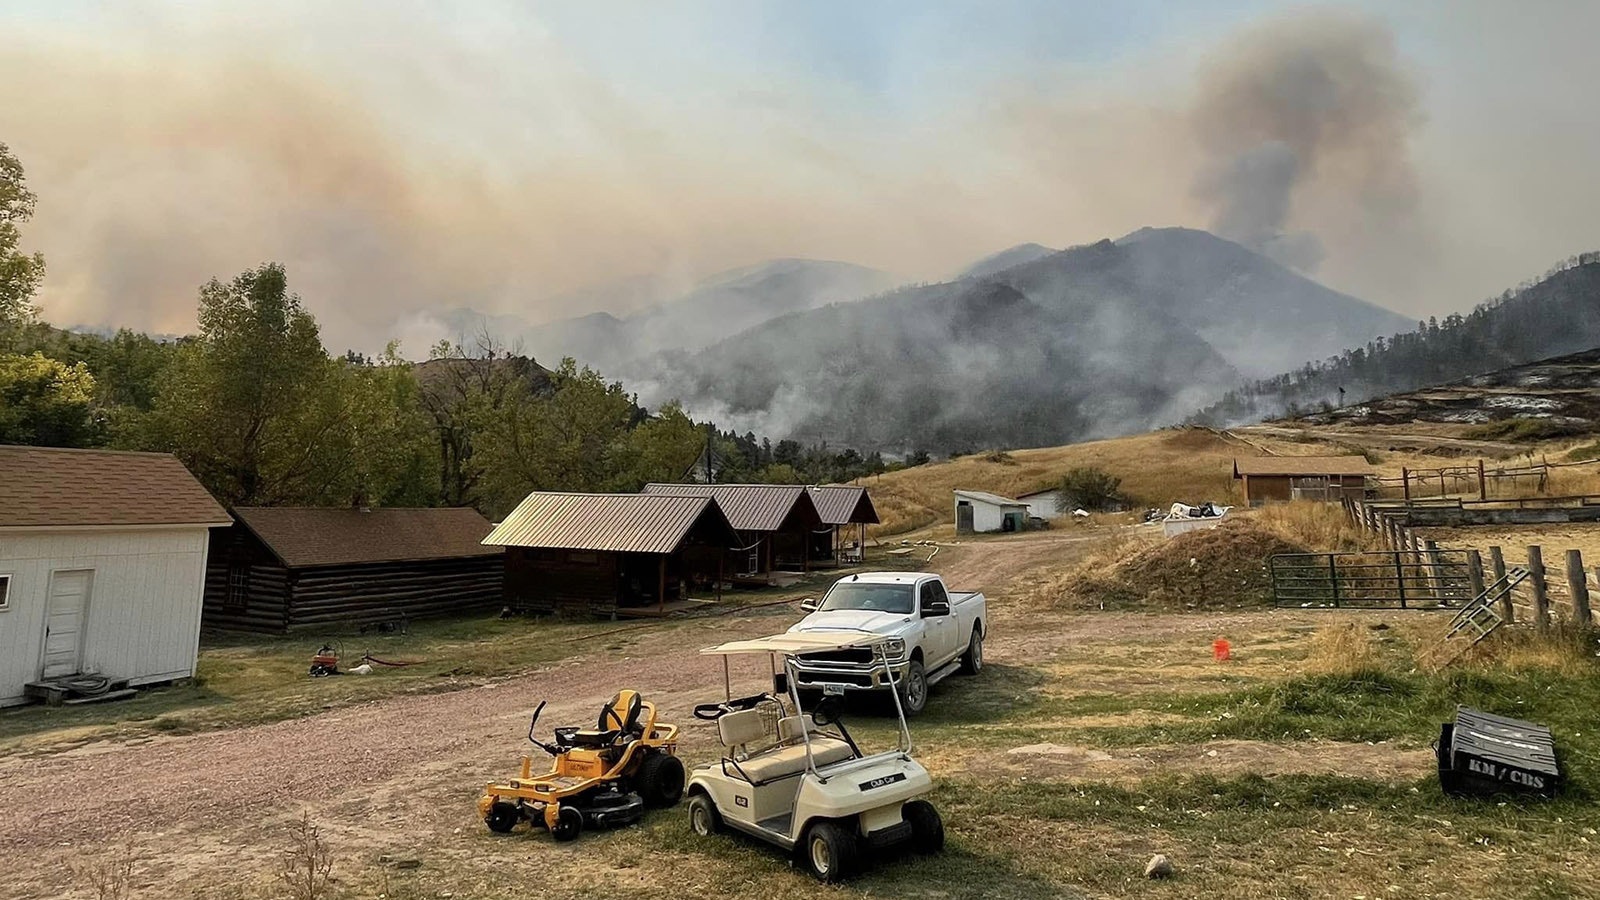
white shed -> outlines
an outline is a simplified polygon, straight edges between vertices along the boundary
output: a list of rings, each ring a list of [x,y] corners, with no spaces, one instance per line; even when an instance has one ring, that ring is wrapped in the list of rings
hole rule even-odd
[[[93,675],[134,686],[192,676],[196,664],[209,528],[231,525],[230,517],[177,459],[169,454],[0,446],[0,707],[25,702],[29,683]]]
[[[957,534],[1020,531],[1025,529],[1029,513],[1028,504],[1018,500],[980,491],[955,490],[954,494],[956,530]]]
[[[1026,504],[1031,517],[1049,521],[1071,512],[1071,505],[1064,499],[1060,489],[1056,488],[1020,495],[1018,500]]]

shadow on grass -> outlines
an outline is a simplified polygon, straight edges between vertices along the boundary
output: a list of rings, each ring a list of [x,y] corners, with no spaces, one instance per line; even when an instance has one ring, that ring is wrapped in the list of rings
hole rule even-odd
[[[986,853],[961,838],[948,838],[944,852],[926,857],[902,848],[863,853],[863,867],[839,888],[828,888],[816,882],[794,858],[792,853],[737,832],[728,832],[704,839],[690,832],[685,819],[654,817],[643,830],[644,841],[659,849],[712,858],[729,870],[715,875],[730,888],[761,882],[774,892],[795,895],[830,892],[877,897],[908,898],[932,897],[957,899],[998,898],[1005,900],[1051,897],[1080,897],[1080,893],[1023,870],[1006,857]]]

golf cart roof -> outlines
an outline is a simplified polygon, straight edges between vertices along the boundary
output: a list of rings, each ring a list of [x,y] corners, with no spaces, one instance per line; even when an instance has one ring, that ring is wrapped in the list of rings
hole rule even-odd
[[[834,631],[783,633],[761,638],[732,641],[702,649],[700,653],[711,655],[728,655],[762,653],[773,653],[789,655],[830,651],[851,648],[876,646],[896,638],[858,630],[842,629]]]

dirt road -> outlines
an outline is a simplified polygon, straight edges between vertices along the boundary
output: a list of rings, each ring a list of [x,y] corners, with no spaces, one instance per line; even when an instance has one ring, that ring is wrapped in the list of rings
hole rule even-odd
[[[579,657],[552,668],[492,685],[451,693],[402,697],[275,724],[132,743],[101,743],[51,755],[0,759],[0,808],[8,812],[0,843],[7,859],[6,895],[23,898],[63,896],[73,878],[67,866],[115,842],[137,835],[146,877],[164,883],[214,883],[218,874],[259,872],[273,865],[276,842],[261,839],[265,828],[277,836],[289,822],[308,810],[347,847],[366,854],[474,852],[458,834],[478,834],[472,803],[485,780],[507,774],[522,751],[528,711],[542,698],[551,701],[540,728],[588,721],[619,686],[638,686],[661,708],[664,718],[685,726],[682,754],[693,761],[714,755],[711,728],[687,715],[693,704],[721,696],[721,663],[698,655],[697,648],[725,639],[774,632],[793,622],[797,611],[782,605],[737,616],[710,618],[625,632]],[[1040,629],[1026,627],[1011,589],[1083,552],[1085,536],[1066,532],[942,548],[928,567],[943,572],[957,588],[981,588],[991,595],[993,637],[986,654],[995,663],[1047,653],[1050,641]],[[734,677],[754,692],[766,684],[765,660],[741,663]],[[1151,617],[1103,617],[1093,624],[1098,631],[1150,629]]]

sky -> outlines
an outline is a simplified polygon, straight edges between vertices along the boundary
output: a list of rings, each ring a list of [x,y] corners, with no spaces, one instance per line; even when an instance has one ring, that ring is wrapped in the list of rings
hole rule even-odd
[[[270,260],[282,262],[333,348],[375,349],[397,336],[409,356],[425,351],[440,312],[461,307],[538,322],[597,310],[626,313],[641,295],[591,289],[642,278],[666,292],[722,270],[776,257],[839,259],[884,269],[908,280],[942,280],[980,256],[1026,241],[1062,247],[1120,235],[1146,225],[1210,228],[1295,266],[1323,283],[1418,318],[1465,309],[1577,252],[1600,248],[1600,109],[1591,98],[1600,63],[1588,42],[1600,29],[1600,4],[1471,0],[1305,6],[1266,2],[634,2],[116,2],[12,0],[0,5],[0,138],[21,160],[40,203],[23,241],[48,259],[39,302],[51,322],[181,333],[193,328],[197,287]]]

